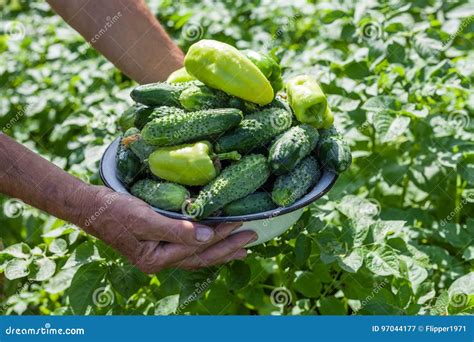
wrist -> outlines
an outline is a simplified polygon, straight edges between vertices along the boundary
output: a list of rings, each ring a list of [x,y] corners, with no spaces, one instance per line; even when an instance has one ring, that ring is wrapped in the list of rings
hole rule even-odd
[[[87,232],[97,236],[97,232],[94,228],[97,219],[103,209],[105,198],[113,192],[113,191],[103,186],[84,184],[78,191],[78,202],[77,200],[78,209],[74,217],[75,222],[73,223],[82,228]]]

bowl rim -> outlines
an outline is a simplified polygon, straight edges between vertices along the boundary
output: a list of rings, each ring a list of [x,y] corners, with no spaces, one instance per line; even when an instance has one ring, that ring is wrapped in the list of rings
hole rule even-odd
[[[164,210],[150,205],[153,210],[158,213],[170,218],[189,221],[216,224],[224,222],[243,222],[268,219],[286,214],[307,206],[325,195],[333,186],[338,178],[337,174],[326,169],[322,168],[322,174],[316,185],[304,196],[291,205],[286,207],[280,207],[264,212],[235,216],[227,216],[209,217],[202,220],[197,220],[192,216],[170,211]],[[126,186],[119,180],[116,174],[116,167],[115,158],[120,138],[120,136],[113,140],[105,150],[99,162],[99,171],[100,177],[105,186],[117,192],[129,194],[133,196],[128,190]]]

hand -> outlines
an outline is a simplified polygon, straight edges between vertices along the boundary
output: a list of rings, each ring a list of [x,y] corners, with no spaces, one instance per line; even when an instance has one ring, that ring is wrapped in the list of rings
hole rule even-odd
[[[93,186],[91,193],[95,195],[93,200],[85,198],[85,205],[87,209],[82,212],[82,225],[84,229],[118,250],[143,272],[148,273],[155,273],[165,268],[174,267],[188,269],[193,269],[220,264],[236,259],[242,259],[246,257],[246,250],[242,247],[258,238],[254,232],[248,231],[229,236],[232,231],[241,226],[241,223],[220,224],[215,229],[201,224],[186,221],[174,220],[158,214],[152,210],[148,204],[130,195],[116,193],[105,187]]]

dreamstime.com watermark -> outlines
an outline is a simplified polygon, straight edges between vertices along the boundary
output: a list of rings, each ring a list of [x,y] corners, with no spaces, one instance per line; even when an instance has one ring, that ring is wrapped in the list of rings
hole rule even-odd
[[[263,45],[264,50],[270,50],[277,39],[281,37],[285,31],[288,31],[290,27],[294,26],[297,21],[301,18],[301,14],[297,13],[295,14],[289,18],[287,23],[283,25],[279,28],[277,30],[272,36],[270,40],[266,43]]]
[[[387,280],[383,280],[383,281],[377,284],[376,285],[372,290],[370,294],[365,297],[361,302],[361,305],[359,309],[353,313],[354,314],[358,313],[356,312],[362,309],[366,306],[374,299],[375,295],[379,292],[387,285],[388,285],[388,281]]]
[[[457,215],[468,202],[474,201],[474,192],[470,192],[467,196],[463,198],[455,208],[443,219],[440,222],[441,227],[443,227]]]
[[[449,38],[445,41],[443,41],[443,47],[445,47],[463,32],[466,27],[474,20],[474,16],[469,16],[469,17],[462,21],[462,22],[458,29],[455,33],[451,34]]]
[[[52,328],[50,323],[45,323],[44,327],[34,328],[17,328],[10,326],[5,329],[5,334],[8,335],[85,335],[85,328]]]
[[[13,118],[10,119],[2,128],[2,132],[5,133],[9,130],[24,116],[26,112],[28,112],[32,105],[30,104],[28,104],[24,106],[20,106],[19,109]]]
[[[106,209],[119,197],[119,193],[113,193],[111,194],[106,196],[105,204],[102,206],[92,215],[85,221],[85,226],[87,227],[91,225]]]
[[[207,278],[204,282],[195,284],[196,289],[181,303],[177,309],[176,308],[175,314],[178,315],[191,303],[194,301],[203,293],[210,287],[213,281],[211,278]]]
[[[122,15],[121,11],[118,11],[116,14],[111,17],[109,16],[106,17],[106,21],[103,27],[91,38],[90,43],[95,43],[117,22],[118,22]]]

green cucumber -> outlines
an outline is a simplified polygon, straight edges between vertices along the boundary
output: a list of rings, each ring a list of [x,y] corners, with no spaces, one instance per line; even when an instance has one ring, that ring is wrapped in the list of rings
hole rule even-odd
[[[190,194],[186,188],[178,184],[165,182],[160,182],[150,179],[142,179],[135,183],[131,188],[131,193],[135,196],[143,200],[153,206],[164,210],[179,211],[182,207],[184,202],[189,198]]]
[[[219,138],[215,147],[217,152],[227,152],[235,150],[239,152],[247,152],[253,149],[266,145],[272,138],[285,131],[292,125],[292,115],[286,110],[279,108],[267,108],[245,117],[236,129]]]
[[[190,86],[184,90],[180,95],[179,100],[182,107],[189,111],[194,111],[206,109],[217,108],[223,108],[228,107],[229,96],[223,92],[216,89],[212,89],[201,83]]]
[[[276,206],[273,202],[270,195],[265,192],[256,192],[243,198],[234,201],[226,205],[223,209],[223,214],[227,216],[237,216],[250,214],[263,212],[271,210],[276,208]]]
[[[334,136],[327,136],[326,138],[321,140],[318,145],[319,159],[324,168],[336,173],[340,173],[343,172],[349,168],[352,162],[351,150],[348,144],[344,141],[342,137]]]
[[[155,151],[157,147],[149,144],[145,141],[139,131],[137,133],[129,136],[123,140],[123,144],[127,146],[135,155],[142,163],[146,163],[147,160],[150,154]]]
[[[254,192],[263,185],[271,173],[264,155],[255,154],[242,157],[242,159],[232,164],[223,170],[218,176],[202,189],[195,201],[186,208],[185,214],[191,217],[199,219],[207,217],[231,202],[244,197]]]
[[[129,128],[124,134],[117,149],[116,158],[116,162],[117,176],[121,182],[128,186],[139,176],[144,168],[140,160],[127,146],[123,144],[123,140],[139,132],[139,130],[135,128]]]
[[[273,173],[277,175],[281,175],[289,172],[304,158],[310,154],[313,149],[318,145],[319,134],[317,129],[307,124],[300,124],[302,125],[292,127],[276,139],[274,143],[271,146],[269,153],[269,163]]]
[[[242,119],[242,111],[232,108],[224,109],[211,109],[193,112],[189,112],[161,117],[155,119],[145,125],[142,131],[142,135],[145,141],[151,145],[164,146],[177,145],[186,142],[202,139],[207,139],[211,136],[220,134],[233,127],[239,124]]]
[[[308,190],[316,184],[321,175],[318,164],[315,158],[309,156],[304,159],[294,167],[294,168],[290,173],[277,177],[274,184],[272,192],[272,200],[278,205],[284,207],[292,204],[306,194]]]
[[[178,107],[180,106],[179,97],[182,91],[192,84],[192,82],[176,83],[171,84],[162,82],[140,85],[133,89],[130,95],[135,102],[143,104],[149,106],[173,106]]]
[[[139,129],[142,129],[145,125],[145,124],[154,119],[159,117],[184,113],[184,110],[179,108],[167,106],[149,107],[143,106],[144,108],[139,109],[136,114],[134,125]]]

